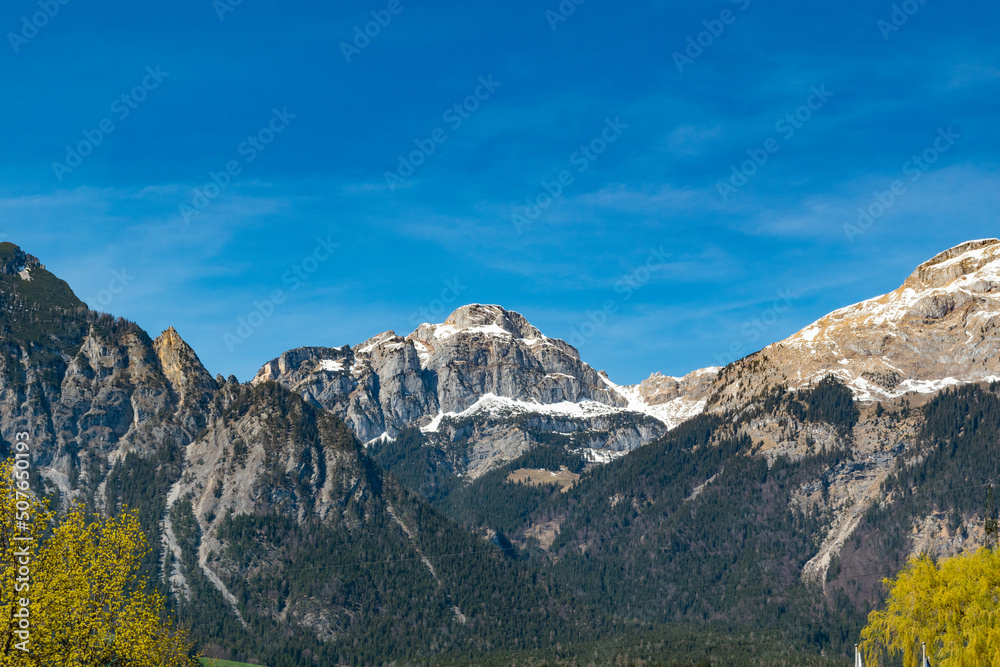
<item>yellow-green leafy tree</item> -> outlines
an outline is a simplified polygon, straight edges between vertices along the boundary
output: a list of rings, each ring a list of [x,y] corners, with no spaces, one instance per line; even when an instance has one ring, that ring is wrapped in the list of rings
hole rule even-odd
[[[135,512],[125,512],[113,518],[87,517],[81,507],[74,507],[63,517],[55,517],[38,501],[18,491],[12,461],[0,463],[0,651],[0,667],[14,666],[93,667],[104,665],[167,667],[194,664],[189,656],[193,644],[185,631],[172,629],[164,620],[164,600],[158,593],[147,593],[139,566],[149,549]],[[30,574],[25,589],[25,566]]]
[[[883,657],[902,655],[905,665],[919,665],[922,643],[926,643],[928,657],[936,667],[1000,667],[1000,554],[988,549],[983,549],[935,562],[925,554],[911,560],[895,578],[883,581],[888,591],[885,609],[871,612],[862,634],[862,648],[866,665],[878,665]]]

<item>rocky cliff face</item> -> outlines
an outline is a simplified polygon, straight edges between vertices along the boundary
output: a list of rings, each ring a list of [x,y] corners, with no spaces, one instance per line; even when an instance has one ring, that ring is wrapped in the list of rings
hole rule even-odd
[[[363,530],[369,513],[384,511],[384,502],[378,498],[379,481],[373,470],[366,468],[355,440],[341,422],[322,415],[298,398],[267,382],[256,387],[232,387],[225,408],[204,433],[184,449],[184,475],[173,484],[168,493],[164,522],[165,542],[172,555],[172,583],[176,591],[191,591],[190,578],[203,575],[217,588],[238,617],[244,618],[236,598],[231,591],[235,579],[245,580],[246,564],[226,557],[230,543],[221,527],[234,517],[267,516],[288,517],[297,523],[318,519],[325,527],[337,526],[349,532]],[[310,623],[329,639],[333,612],[316,608],[305,600],[295,600],[293,608],[284,612],[302,623],[309,613],[319,613],[319,622]],[[175,537],[182,531],[175,523],[181,500],[196,524],[197,546],[186,554]],[[278,615],[270,603],[264,610],[266,615]],[[267,553],[260,553],[253,559],[261,564]]]
[[[154,343],[141,328],[129,322],[89,311],[63,281],[54,276],[36,259],[11,244],[0,244],[0,304],[4,309],[0,362],[0,437],[9,444],[18,430],[31,434],[36,465],[50,490],[58,490],[63,497],[83,498],[95,493],[108,468],[131,451],[148,455],[167,438],[185,445],[206,422],[216,385],[193,352],[172,329]]]
[[[184,342],[172,325],[153,342],[153,348],[163,373],[181,405],[192,406],[204,406],[220,385],[206,370],[191,347]]]
[[[577,448],[585,449],[597,460],[623,453],[650,441],[701,409],[716,369],[706,369],[679,380],[658,375],[635,387],[620,387],[582,361],[577,350],[564,341],[546,337],[520,314],[497,306],[473,304],[457,309],[441,324],[423,324],[404,338],[389,330],[353,347],[294,349],[265,364],[252,382],[276,381],[344,419],[362,441],[374,444],[377,439],[395,438],[403,428],[416,427],[444,444],[470,441],[472,447],[461,473],[475,476],[528,450],[542,433],[565,434]]]
[[[130,451],[148,455],[166,438],[185,444],[205,424],[215,385],[193,353],[186,360],[173,359],[173,365],[165,367],[150,339],[135,325],[96,318],[78,344],[62,352],[53,366],[43,370],[29,365],[13,369],[14,377],[0,404],[5,439],[13,436],[7,430],[28,430],[37,445],[42,472],[62,493],[71,496],[102,476],[102,472]],[[57,371],[51,382],[39,376],[47,371]]]

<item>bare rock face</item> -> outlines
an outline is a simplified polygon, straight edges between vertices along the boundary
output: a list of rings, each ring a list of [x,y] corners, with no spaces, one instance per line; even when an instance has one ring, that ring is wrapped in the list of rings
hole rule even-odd
[[[360,440],[368,441],[388,432],[393,437],[406,425],[419,419],[424,414],[437,412],[437,405],[432,376],[424,373],[413,345],[389,331],[368,340],[353,349],[346,345],[340,348],[308,347],[291,350],[265,365],[251,382],[256,385],[271,379],[302,395],[307,401],[332,412],[347,422]]]
[[[625,407],[627,402],[609,387],[590,366],[582,362],[576,349],[561,340],[547,338],[520,315],[495,306],[474,304],[457,309],[441,325],[423,324],[407,338],[418,349],[426,367],[438,377],[440,409],[445,412],[459,412],[468,408],[483,395],[492,394],[502,397],[533,400],[542,403],[593,401],[616,407]]]
[[[1000,313],[1000,241],[992,239],[965,243],[946,251],[921,264],[898,289],[890,293],[833,312],[785,340],[725,368],[714,385],[719,394],[716,409],[731,407],[752,391],[783,384],[792,388],[805,386],[831,373],[842,379],[861,401],[883,400],[910,392],[933,393],[949,385],[1000,378],[1000,336],[996,336]]]
[[[46,270],[39,261],[8,242],[0,244],[0,303],[3,335],[0,339],[0,451],[22,430],[30,435],[32,460],[49,488],[70,497],[94,488],[112,463],[129,451],[153,451],[165,438],[184,439],[184,418],[148,336],[135,324],[89,311],[66,284]]]
[[[698,401],[707,397],[720,368],[711,367],[693,371],[684,377],[678,378],[655,373],[637,386],[637,393],[648,404],[652,406],[663,405],[681,398],[692,401]]]
[[[4,442],[13,442],[15,432],[26,431],[31,437],[33,462],[51,491],[58,489],[64,498],[80,497],[87,491],[94,492],[106,472],[130,451],[142,455],[156,450],[165,440],[184,444],[203,426],[211,409],[215,384],[192,351],[171,328],[155,345],[141,328],[124,320],[89,311],[64,283],[48,272],[38,260],[10,244],[0,244],[0,304],[3,308],[5,335],[0,343],[0,451]]]
[[[354,495],[357,502],[371,492],[370,483],[360,462],[360,452],[351,434],[338,421],[320,418],[316,430],[303,430],[311,435],[305,438],[289,431],[287,424],[318,418],[298,397],[285,395],[283,390],[265,383],[252,388],[244,385],[236,391],[232,408],[224,411],[185,451],[187,476],[176,484],[172,498],[191,497],[195,515],[202,519],[207,515],[214,518],[205,522],[207,527],[228,511],[238,515],[271,510],[301,518],[310,513],[325,519],[332,511],[336,516],[347,498]]]
[[[211,376],[203,366],[192,348],[183,341],[172,325],[153,342],[153,347],[163,372],[182,404],[204,404],[212,395],[218,387],[218,383]]]
[[[115,323],[108,330],[93,325],[82,342],[79,351],[69,364],[58,390],[51,393],[51,419],[57,450],[72,450],[75,442],[86,442],[92,446],[100,444],[97,451],[112,461],[129,450],[155,448],[154,419],[175,411],[176,406],[148,337],[139,329],[126,323]]]

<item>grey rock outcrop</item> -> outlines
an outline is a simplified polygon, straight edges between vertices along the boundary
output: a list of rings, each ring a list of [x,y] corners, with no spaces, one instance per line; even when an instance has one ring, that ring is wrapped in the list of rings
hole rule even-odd
[[[3,336],[0,342],[0,434],[8,446],[17,432],[26,431],[31,438],[33,462],[50,489],[58,489],[65,499],[93,493],[106,472],[129,452],[147,455],[167,440],[184,445],[205,425],[212,410],[216,385],[193,352],[171,328],[154,343],[140,327],[132,323],[88,310],[63,281],[55,277],[36,259],[11,244],[0,244],[0,305],[4,306]]]

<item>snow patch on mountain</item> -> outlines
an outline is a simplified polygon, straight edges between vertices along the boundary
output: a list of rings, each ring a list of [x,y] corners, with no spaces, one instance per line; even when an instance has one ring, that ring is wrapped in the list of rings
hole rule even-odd
[[[539,337],[527,338],[523,338],[519,339],[519,341],[530,347],[540,344],[544,344],[548,341],[548,337],[544,336]]]
[[[648,403],[641,393],[640,385],[617,385],[602,374],[600,374],[606,385],[629,402],[627,407],[619,408],[595,401],[586,400],[578,402],[563,401],[554,403],[544,403],[521,400],[489,393],[482,396],[470,407],[460,412],[440,412],[420,430],[425,433],[438,433],[443,420],[455,421],[470,418],[503,418],[525,414],[536,414],[573,419],[582,419],[626,413],[636,413],[652,417],[671,429],[704,411],[707,401],[705,397],[695,399],[683,396],[655,405]],[[714,375],[718,368],[700,369],[697,373]],[[679,381],[684,378],[670,378]]]
[[[435,433],[439,430],[441,422],[445,416],[445,413],[439,412],[431,421],[431,422],[420,428],[421,432],[426,433]],[[456,413],[450,413],[453,415]]]
[[[616,451],[586,448],[576,450],[572,450],[576,453],[581,455],[587,462],[601,464],[607,464],[628,454],[628,451]]]
[[[438,325],[430,325],[432,331],[434,336],[439,339],[446,338],[461,333],[479,333],[491,335],[511,337],[512,333],[495,324],[482,325],[473,327],[461,327],[450,324],[442,324]]]
[[[381,435],[368,441],[364,443],[363,447],[367,450],[377,444],[392,442],[396,439],[391,437],[386,433],[382,433]]]
[[[423,341],[417,340],[412,340],[413,344],[416,351],[422,368],[426,368],[431,354],[431,350]]]
[[[322,359],[318,368],[323,371],[336,372],[343,372],[345,369],[345,359],[340,359],[336,360],[330,359]]]
[[[468,418],[506,418],[518,415],[536,414],[575,419],[584,419],[621,413],[621,409],[610,406],[594,401],[582,401],[578,403],[567,401],[547,404],[504,397],[491,393],[486,393],[470,407],[460,412],[442,412],[435,416],[430,423],[420,429],[425,433],[434,433],[438,431],[443,420],[456,421]]]

